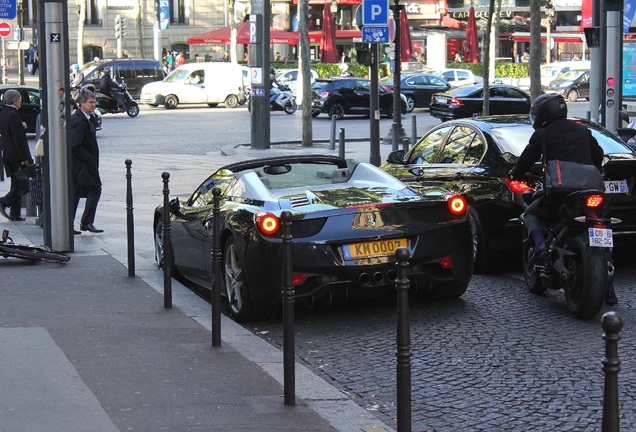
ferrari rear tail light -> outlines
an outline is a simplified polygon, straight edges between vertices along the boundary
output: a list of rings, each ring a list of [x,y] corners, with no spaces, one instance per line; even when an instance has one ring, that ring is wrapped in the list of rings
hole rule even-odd
[[[454,266],[450,257],[447,256],[442,258],[439,261],[439,263],[443,268],[448,269],[452,268]]]
[[[267,235],[272,235],[276,233],[280,227],[280,219],[276,216],[270,213],[258,212],[255,216],[255,222],[258,229],[262,234]]]
[[[462,196],[458,195],[454,195],[447,198],[447,202],[449,210],[453,215],[461,215],[465,213],[467,208],[467,204],[466,199]]]
[[[456,105],[458,106],[463,105],[463,102],[455,97],[454,96],[451,100],[450,104],[452,105]]]
[[[534,188],[530,186],[527,182],[524,181],[514,180],[508,178],[506,179],[509,189],[514,193],[522,193],[528,191],[534,191]]]
[[[591,195],[586,197],[585,202],[585,206],[589,208],[595,208],[599,207],[603,203],[604,197],[601,195]]]
[[[292,285],[295,286],[301,285],[306,280],[308,275],[304,273],[294,273],[292,276]]]

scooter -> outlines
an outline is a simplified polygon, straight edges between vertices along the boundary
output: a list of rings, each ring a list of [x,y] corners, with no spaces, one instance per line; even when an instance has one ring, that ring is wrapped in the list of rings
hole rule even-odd
[[[613,241],[611,224],[620,223],[617,219],[604,217],[604,191],[594,190],[583,190],[570,193],[564,196],[554,218],[543,222],[547,234],[546,243],[547,255],[541,260],[532,259],[535,253],[534,241],[529,239],[523,216],[521,218],[524,240],[522,252],[523,270],[524,278],[531,293],[541,295],[548,289],[555,290],[563,289],[567,307],[574,316],[585,319],[593,318],[601,309],[606,299],[609,287],[613,288],[612,282],[614,270],[612,255]],[[531,189],[524,193],[524,200],[528,203],[542,194],[541,184],[537,181],[539,191],[535,192]],[[513,190],[514,186],[509,179],[509,187]]]
[[[96,93],[96,109],[100,111],[102,114],[109,113],[117,113],[126,112],[129,117],[136,117],[139,113],[139,107],[130,94],[124,81],[122,80],[118,89],[115,88],[111,89],[111,93],[112,97],[109,97],[101,93]]]
[[[279,89],[280,93],[279,97],[277,98],[278,102],[276,100],[270,102],[270,111],[283,111],[289,114],[295,113],[298,107],[296,102],[295,97],[288,86],[280,85]],[[252,99],[248,92],[248,94],[246,94],[248,111],[251,113],[252,107]]]

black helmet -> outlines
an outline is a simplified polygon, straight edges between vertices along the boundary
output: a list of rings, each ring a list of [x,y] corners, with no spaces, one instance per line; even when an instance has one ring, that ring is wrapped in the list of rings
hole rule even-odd
[[[567,117],[567,106],[565,100],[561,95],[551,94],[542,94],[535,99],[532,103],[530,111],[530,116],[534,130],[543,126],[548,122],[557,118]]]
[[[271,75],[275,75],[276,73],[276,69],[274,67],[270,67],[270,73]]]

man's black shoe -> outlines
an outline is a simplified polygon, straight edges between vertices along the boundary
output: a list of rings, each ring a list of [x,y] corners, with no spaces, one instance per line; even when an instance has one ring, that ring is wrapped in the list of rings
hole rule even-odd
[[[608,305],[614,305],[618,303],[617,297],[614,290],[608,290],[606,296],[606,298],[605,303]]]
[[[94,233],[103,233],[104,231],[100,229],[98,229],[92,224],[85,224],[87,225],[82,224],[80,227],[80,230],[83,231],[88,231]]]
[[[74,230],[74,235],[80,235],[81,233],[81,231]]]
[[[5,218],[10,219],[10,217],[6,212],[6,206],[4,204],[0,203],[0,214],[5,217]]]
[[[530,264],[536,267],[546,268],[548,264],[549,256],[549,252],[544,247],[540,249],[535,249],[529,258],[529,264]]]
[[[23,221],[27,220],[25,218],[18,215],[16,216],[11,216],[10,215],[9,220],[14,221]]]

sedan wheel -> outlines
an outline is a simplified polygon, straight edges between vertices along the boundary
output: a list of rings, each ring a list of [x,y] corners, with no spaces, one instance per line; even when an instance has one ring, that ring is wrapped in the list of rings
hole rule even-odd
[[[488,271],[491,267],[489,253],[484,236],[483,231],[479,217],[476,211],[472,207],[468,209],[468,214],[470,225],[473,248],[474,270],[476,272],[482,273]]]
[[[414,110],[415,106],[415,99],[412,97],[414,96],[407,95],[406,98],[406,113],[410,113]]]
[[[579,96],[577,91],[575,90],[571,90],[567,95],[567,100],[570,102],[575,102],[578,100]]]
[[[232,316],[239,322],[249,321],[255,318],[254,311],[250,302],[249,293],[245,273],[245,264],[234,238],[230,237],[226,243],[223,256],[223,282],[225,286],[225,291]]]
[[[173,95],[170,95],[165,98],[164,103],[164,107],[167,109],[175,109],[178,105],[178,101],[177,97]]]
[[[345,109],[344,105],[343,104],[339,102],[334,102],[330,107],[328,112],[329,118],[335,117],[338,121],[344,117]]]
[[[164,262],[163,239],[163,225],[160,219],[155,226],[154,234],[155,252],[155,260],[159,268],[163,268]]]

